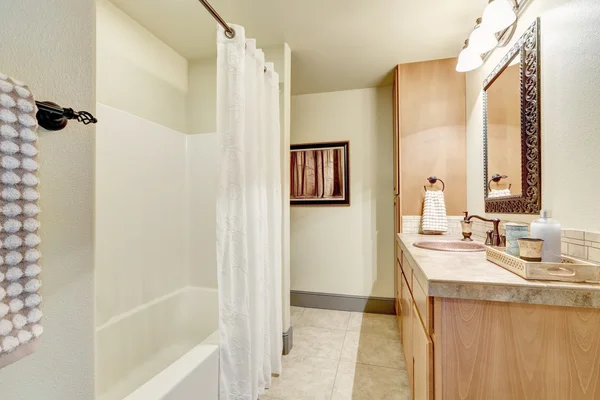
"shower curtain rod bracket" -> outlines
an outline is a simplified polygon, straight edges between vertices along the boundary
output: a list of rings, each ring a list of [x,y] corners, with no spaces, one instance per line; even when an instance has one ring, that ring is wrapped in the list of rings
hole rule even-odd
[[[38,109],[36,116],[39,125],[43,128],[50,131],[56,131],[64,129],[67,125],[68,121],[74,119],[86,125],[99,122],[90,112],[84,111],[76,111],[71,108],[64,108],[55,103],[47,101],[40,102],[36,100],[36,104]]]

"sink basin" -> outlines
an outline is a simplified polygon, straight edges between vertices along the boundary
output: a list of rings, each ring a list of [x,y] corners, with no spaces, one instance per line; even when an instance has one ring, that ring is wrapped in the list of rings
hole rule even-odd
[[[425,240],[423,241],[419,241],[412,244],[416,247],[432,250],[440,251],[453,252],[478,252],[485,251],[486,248],[484,244],[476,242],[463,241],[455,240],[451,241],[429,240]]]

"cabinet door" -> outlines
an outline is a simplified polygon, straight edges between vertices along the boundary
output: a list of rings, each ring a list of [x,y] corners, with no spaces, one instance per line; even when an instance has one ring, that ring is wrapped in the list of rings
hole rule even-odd
[[[405,279],[402,279],[401,283],[402,299],[401,305],[402,307],[402,342],[409,384],[412,392],[413,372],[413,341],[412,337],[413,333],[412,331],[413,317],[413,303],[409,289]]]
[[[396,319],[400,337],[402,336],[402,321],[403,317],[402,312],[402,273],[400,265],[397,259],[395,263],[396,272],[396,276],[395,280],[397,289],[395,305],[396,309]]]
[[[394,168],[393,172],[394,186],[394,195],[397,196],[400,194],[400,144],[400,133],[399,124],[400,120],[399,109],[399,80],[398,65],[394,71],[393,96],[393,154]]]
[[[433,399],[432,389],[433,379],[433,348],[431,340],[424,327],[420,319],[416,308],[413,304],[412,314],[413,318],[412,324],[413,356],[414,361],[413,366],[413,398],[416,400],[428,400]]]
[[[395,262],[394,285],[395,303],[395,307],[396,315],[399,316],[401,315],[401,304],[400,306],[401,298],[401,280],[402,274],[400,264],[397,259]]]

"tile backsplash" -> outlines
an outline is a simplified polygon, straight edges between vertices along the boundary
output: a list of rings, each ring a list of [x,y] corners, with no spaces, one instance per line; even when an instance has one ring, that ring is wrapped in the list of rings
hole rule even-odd
[[[562,229],[561,250],[563,254],[580,259],[587,260],[600,263],[600,232],[594,232],[581,230],[567,229]],[[493,224],[491,223],[473,219],[472,232],[472,238],[477,241],[485,242],[487,231],[493,229]],[[421,216],[402,216],[402,221],[403,233],[421,233]],[[462,228],[460,222],[465,217],[459,216],[448,216],[449,235],[461,237]],[[505,224],[510,220],[502,220],[499,229],[501,234],[505,234]]]

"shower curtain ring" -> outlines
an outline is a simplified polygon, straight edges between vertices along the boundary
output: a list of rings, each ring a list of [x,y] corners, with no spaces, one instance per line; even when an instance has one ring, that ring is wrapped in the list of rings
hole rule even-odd
[[[230,27],[229,30],[225,30],[224,35],[229,39],[233,39],[236,35],[236,33],[234,29]]]

